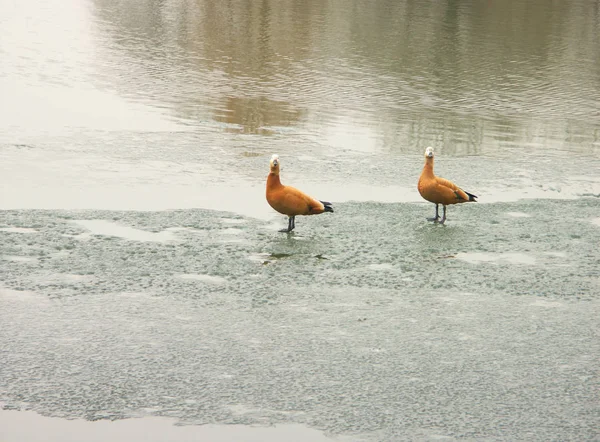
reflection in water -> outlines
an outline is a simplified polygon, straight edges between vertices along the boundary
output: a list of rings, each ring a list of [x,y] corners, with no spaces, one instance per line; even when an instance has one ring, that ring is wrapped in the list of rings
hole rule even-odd
[[[435,146],[446,172],[483,197],[481,202],[513,200],[524,197],[565,197],[600,194],[598,183],[591,178],[600,165],[600,52],[599,2],[586,0],[573,4],[544,1],[452,1],[380,0],[372,2],[264,0],[259,2],[195,0],[120,0],[0,2],[1,40],[0,93],[12,105],[0,108],[0,162],[7,167],[1,178],[21,190],[2,199],[11,207],[41,207],[58,207],[95,207],[132,208],[146,199],[153,208],[175,207],[238,208],[238,204],[221,196],[246,191],[256,196],[248,206],[262,205],[266,158],[277,152],[289,160],[290,179],[306,188],[344,200],[381,201],[413,201],[425,146]],[[29,153],[12,147],[24,144],[36,147]],[[470,156],[471,169],[464,168],[464,156]],[[161,190],[148,190],[149,180]],[[184,193],[200,187],[204,192]],[[148,179],[140,183],[140,172]]]
[[[111,35],[111,40],[102,40],[104,67],[120,88],[166,104],[182,117],[197,120],[209,118],[243,127],[245,133],[269,133],[267,126],[298,126],[320,134],[342,117],[353,126],[364,126],[378,133],[378,147],[421,152],[423,145],[434,143],[445,147],[447,153],[477,153],[483,145],[510,146],[525,142],[563,144],[564,139],[575,136],[571,147],[578,150],[598,141],[598,127],[589,127],[591,116],[598,116],[600,58],[596,47],[600,40],[598,2],[550,3],[545,1],[469,2],[382,1],[359,3],[309,1],[305,2],[173,1],[147,0],[133,4],[117,0],[95,0],[95,12],[101,35]]]
[[[214,119],[219,122],[226,123],[230,127],[237,125],[241,126],[241,132],[248,133],[257,133],[265,135],[272,133],[267,127],[293,126],[299,119],[302,113],[298,110],[292,109],[290,103],[271,100],[265,97],[255,98],[243,98],[232,96],[228,96],[223,101],[222,107],[215,109]]]

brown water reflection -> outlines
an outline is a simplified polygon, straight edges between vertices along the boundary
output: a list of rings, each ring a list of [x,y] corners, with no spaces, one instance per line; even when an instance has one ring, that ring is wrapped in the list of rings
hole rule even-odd
[[[433,140],[447,148],[447,153],[478,153],[484,144],[535,142],[535,133],[543,132],[547,141],[562,142],[570,134],[580,134],[572,145],[587,148],[598,141],[600,58],[597,49],[600,39],[600,13],[597,1],[574,2],[469,1],[379,1],[375,2],[265,1],[260,2],[212,1],[144,1],[135,3],[113,0],[95,0],[95,12],[101,36],[112,36],[103,41],[105,75],[135,71],[135,76],[121,75],[120,87],[169,106],[177,115],[194,120],[206,118],[243,127],[242,132],[269,134],[268,126],[298,126],[319,133],[326,125],[336,125],[340,118],[350,125],[360,125],[376,132],[379,147],[416,151]]]
[[[265,97],[246,98],[242,97],[229,96],[224,99],[221,107],[215,110],[214,120],[228,124],[224,130],[236,132],[251,133],[265,135],[271,134],[274,132],[268,129],[269,126],[292,126],[300,120],[303,112],[297,109],[293,109],[290,103],[271,100]],[[236,124],[239,128],[233,128]]]

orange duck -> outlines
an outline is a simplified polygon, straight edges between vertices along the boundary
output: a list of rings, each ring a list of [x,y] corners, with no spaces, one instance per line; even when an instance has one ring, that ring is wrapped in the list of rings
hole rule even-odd
[[[421,196],[426,200],[436,204],[436,209],[435,218],[428,218],[429,221],[439,222],[440,224],[444,224],[446,217],[446,205],[468,202],[476,202],[477,196],[463,190],[453,183],[443,178],[436,177],[433,170],[434,162],[434,153],[432,147],[427,147],[425,154],[425,164],[418,183],[418,189]],[[443,205],[443,215],[440,221],[438,210],[439,203]]]
[[[270,206],[278,212],[288,216],[288,228],[280,230],[282,232],[291,232],[295,227],[295,216],[300,215],[309,215],[320,214],[324,212],[334,212],[331,203],[317,200],[307,195],[294,187],[288,186],[281,184],[279,175],[280,171],[279,159],[278,155],[273,155],[270,161],[270,172],[267,178],[266,191],[266,198]]]

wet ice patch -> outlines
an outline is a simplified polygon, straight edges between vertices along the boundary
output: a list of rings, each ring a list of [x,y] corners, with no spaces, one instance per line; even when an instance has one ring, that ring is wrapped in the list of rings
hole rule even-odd
[[[292,232],[289,237],[290,240],[302,241],[306,241],[311,239],[308,237],[299,235],[294,232]]]
[[[89,282],[95,279],[95,277],[91,275],[84,275],[64,273],[56,273],[32,278],[40,282],[46,284],[64,284],[68,285]]]
[[[0,231],[11,233],[17,233],[28,234],[35,233],[39,232],[37,230],[32,228],[12,227],[2,227],[4,228],[0,228]]]
[[[538,299],[539,300],[536,300],[532,303],[530,305],[538,307],[551,308],[560,308],[564,307],[564,304],[560,302],[556,301],[550,301]]]
[[[32,257],[20,256],[7,255],[3,255],[1,258],[4,260],[15,262],[24,262],[22,263],[29,262],[36,262],[37,258]]]
[[[502,253],[498,254],[482,252],[469,252],[465,253],[457,253],[456,258],[472,264],[491,263],[503,263],[518,264],[533,265],[537,262],[534,257],[521,253]]]
[[[49,302],[48,298],[47,298],[32,291],[24,290],[17,290],[9,289],[5,287],[0,285],[0,299],[11,301],[34,302],[40,302],[45,303]]]
[[[247,222],[247,221],[243,219],[225,218],[221,218],[221,222],[225,223],[226,224],[242,224]]]
[[[221,233],[227,235],[238,235],[242,233],[242,230],[241,230],[237,228],[228,228],[223,230],[222,229]]]
[[[531,217],[532,216],[528,214],[523,212],[507,212],[506,215],[509,216],[519,218]]]
[[[375,264],[370,264],[366,267],[373,270],[391,270],[393,269],[393,265],[389,263],[373,263]]]
[[[268,253],[255,253],[248,256],[248,259],[252,261],[262,263],[264,264],[271,261],[269,259],[272,255]]]
[[[218,442],[229,441],[282,441],[297,442],[301,441],[332,442],[337,439],[329,438],[319,431],[297,423],[271,425],[267,419],[262,419],[263,426],[235,425],[176,425],[176,419],[164,417],[143,416],[143,413],[159,413],[164,407],[146,407],[139,410],[137,419],[101,419],[97,420],[65,419],[43,416],[32,411],[0,410],[0,425],[7,440],[39,440],[40,433],[51,434],[46,440],[65,440],[58,437],[53,438],[52,434],[69,435],[71,440],[110,440],[116,442],[132,441],[131,435],[144,435],[142,439],[150,442],[165,441],[183,441],[202,440]],[[259,422],[264,412],[274,414],[273,410],[261,408],[240,415],[256,417]],[[189,407],[199,402],[198,400],[188,399],[181,401]],[[281,410],[280,417],[291,414]],[[172,396],[164,396],[165,399],[177,399]]]
[[[155,233],[120,225],[116,223],[103,220],[74,220],[73,222],[89,230],[92,234],[97,235],[123,238],[124,239],[133,241],[152,242],[165,242],[175,240],[175,237],[173,231],[167,230],[161,232]]]
[[[146,298],[150,299],[152,298],[148,293],[142,292],[140,292],[130,291],[120,292],[120,296],[128,298]]]
[[[224,284],[226,281],[226,279],[221,277],[203,274],[180,274],[176,276],[181,279],[193,281],[197,281],[209,283],[214,284]]]

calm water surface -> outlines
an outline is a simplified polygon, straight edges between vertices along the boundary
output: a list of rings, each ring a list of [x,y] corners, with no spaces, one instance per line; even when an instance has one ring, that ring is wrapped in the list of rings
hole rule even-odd
[[[528,197],[565,198],[599,194],[600,104],[599,6],[596,0],[548,6],[546,2],[426,2],[422,1],[316,2],[89,1],[21,2],[2,0],[0,81],[3,103],[0,113],[3,208],[47,207],[139,209],[197,207],[232,210],[257,216],[272,216],[261,195],[268,157],[273,153],[281,154],[287,179],[334,200],[419,201],[414,186],[422,165],[422,153],[428,144],[438,149],[438,169],[481,196],[484,203]]]
[[[0,0],[0,356],[0,400],[5,409],[31,409],[44,415],[95,420],[147,416],[171,417],[188,424],[302,424],[334,438],[357,440],[594,440],[600,436],[599,382],[600,149],[600,4],[596,1],[341,1],[63,0],[33,1]],[[285,221],[264,202],[264,183],[272,153],[282,157],[282,180],[335,203],[336,214],[299,219],[294,236],[276,233]],[[450,208],[447,227],[425,224],[434,207],[422,201],[416,189],[426,146],[436,148],[436,171],[480,196],[480,204]]]

